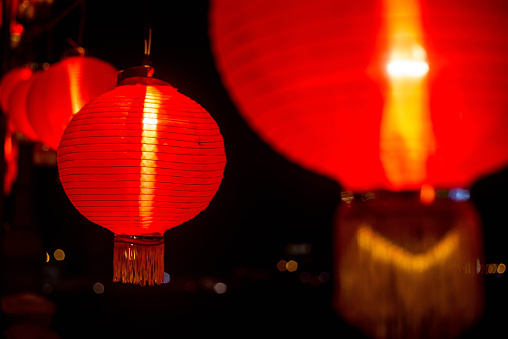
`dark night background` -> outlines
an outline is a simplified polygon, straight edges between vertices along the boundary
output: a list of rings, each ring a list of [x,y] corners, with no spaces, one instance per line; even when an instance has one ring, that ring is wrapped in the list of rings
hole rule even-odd
[[[165,270],[170,276],[170,282],[160,286],[143,288],[131,285],[112,283],[113,233],[89,222],[70,204],[59,182],[56,167],[35,165],[32,160],[34,144],[21,143],[19,177],[10,196],[5,199],[2,216],[1,295],[30,291],[43,295],[56,303],[56,312],[50,327],[63,338],[146,338],[152,335],[186,337],[201,335],[243,336],[252,334],[302,338],[323,336],[353,338],[363,338],[360,332],[346,325],[331,307],[332,283],[316,279],[324,271],[333,280],[332,257],[333,216],[340,199],[340,187],[337,183],[302,169],[274,152],[249,129],[231,102],[215,67],[207,33],[208,1],[153,1],[149,4],[142,2],[86,1],[82,44],[92,56],[108,61],[120,69],[141,65],[143,57],[143,42],[148,26],[152,27],[151,65],[155,68],[154,76],[170,83],[206,108],[217,122],[223,135],[228,160],[221,188],[208,208],[194,219],[165,233]],[[28,45],[10,54],[11,63],[34,61],[56,62],[69,46],[67,37],[77,41],[82,9],[79,5],[54,25],[47,25],[75,2],[55,0],[54,5],[39,8],[36,21],[27,23],[26,28],[35,34]],[[506,213],[508,181],[508,170],[479,180],[472,188],[471,195],[484,224],[486,263],[508,263],[508,253],[504,231],[508,224]],[[508,295],[506,275],[485,275],[487,304],[485,315],[463,338],[476,338],[491,334],[505,337]],[[280,259],[297,261],[299,265],[297,272],[278,272],[276,265]],[[46,252],[51,255],[58,248],[65,250],[66,260],[45,262]],[[289,251],[296,244],[310,245],[310,251],[300,254]],[[218,282],[226,283],[227,291],[223,294],[214,293],[213,286]],[[97,281],[104,285],[104,293],[96,294],[92,288]],[[10,325],[8,317],[1,313],[2,330]],[[303,283],[299,277],[305,271],[311,278],[311,282]],[[38,32],[41,27],[51,29]]]

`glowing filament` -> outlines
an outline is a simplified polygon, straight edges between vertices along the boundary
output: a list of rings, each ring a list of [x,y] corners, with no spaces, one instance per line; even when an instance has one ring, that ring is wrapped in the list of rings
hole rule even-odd
[[[393,189],[416,188],[425,183],[427,158],[434,151],[434,138],[430,121],[426,76],[429,71],[429,67],[425,50],[422,46],[422,38],[419,7],[416,1],[386,0],[386,19],[385,27],[388,38],[387,44],[389,59],[386,68],[388,79],[389,91],[384,109],[381,125],[380,156],[389,184]]]
[[[405,60],[395,60],[388,63],[387,68],[388,73],[393,77],[422,77],[427,74],[429,68],[427,63],[423,61]]]
[[[82,78],[83,74],[82,65],[80,62],[71,62],[67,64],[68,69],[69,83],[70,98],[72,110],[73,114],[77,113],[86,103],[86,99],[83,98],[83,94],[81,89],[82,83]]]
[[[141,144],[140,179],[139,214],[142,220],[140,225],[144,228],[148,228],[152,221],[154,214],[155,184],[155,180],[147,180],[146,174],[155,172],[154,164],[157,159],[158,146],[157,145],[157,125],[158,121],[157,116],[159,105],[149,102],[149,98],[157,91],[153,86],[147,86],[146,90],[143,113],[141,137]]]

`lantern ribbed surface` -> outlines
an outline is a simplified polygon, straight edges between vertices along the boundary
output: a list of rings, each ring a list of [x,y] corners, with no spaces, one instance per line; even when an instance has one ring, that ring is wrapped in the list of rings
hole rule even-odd
[[[376,188],[398,190],[419,189],[423,183],[438,187],[468,186],[479,177],[500,169],[508,163],[508,47],[508,6],[502,1],[477,2],[449,1],[353,1],[321,0],[312,1],[212,0],[210,14],[210,37],[217,66],[225,85],[240,113],[259,136],[276,151],[305,168],[338,181],[347,189],[362,191]],[[406,73],[408,65],[428,74],[417,84],[413,75],[391,82],[388,72],[395,72],[393,78]],[[391,58],[414,57],[422,59],[415,61],[399,60],[398,68],[387,71]],[[398,54],[389,49],[397,45],[405,50]]]
[[[59,146],[57,159],[62,185],[71,202],[89,220],[112,231],[118,235],[149,235],[158,233],[160,237],[166,230],[189,220],[206,208],[218,189],[221,182],[226,161],[222,137],[216,123],[207,111],[191,99],[179,93],[176,89],[161,81],[146,79],[139,83],[119,86],[93,100],[74,116],[66,129]]]
[[[101,94],[115,88],[116,78],[118,72],[114,66],[97,58],[81,56],[69,56],[56,63],[38,77],[32,85],[28,94],[27,109],[28,117],[41,142],[53,149],[57,149],[65,128],[74,114],[78,112],[84,105]]]

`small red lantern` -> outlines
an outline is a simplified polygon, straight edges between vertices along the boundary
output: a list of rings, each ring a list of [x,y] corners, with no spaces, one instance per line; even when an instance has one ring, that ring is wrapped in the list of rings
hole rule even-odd
[[[114,265],[114,280],[139,284],[160,284],[163,280],[163,252],[164,246],[163,233],[168,229],[179,225],[191,219],[207,207],[220,185],[226,161],[222,137],[216,123],[206,110],[165,82],[149,77],[154,70],[145,66],[120,73],[118,87],[89,102],[82,110],[75,114],[66,129],[59,147],[57,160],[62,185],[71,202],[89,220],[110,230],[115,234]]]
[[[87,102],[115,87],[117,71],[115,67],[108,63],[94,57],[76,56],[68,56],[53,65],[40,76],[32,85],[28,94],[27,113],[30,121],[41,142],[52,149],[56,150],[65,129],[73,114],[77,113]]]
[[[38,137],[31,125],[29,121],[26,108],[27,102],[27,97],[30,87],[35,79],[40,76],[40,72],[36,72],[32,77],[19,83],[11,92],[8,106],[10,111],[9,113],[9,117],[15,130],[31,141],[37,141]]]
[[[20,66],[12,69],[5,74],[2,78],[0,82],[0,100],[1,108],[4,113],[9,113],[9,105],[10,97],[14,89],[17,85],[23,81],[28,80],[32,75],[32,69],[28,66]]]

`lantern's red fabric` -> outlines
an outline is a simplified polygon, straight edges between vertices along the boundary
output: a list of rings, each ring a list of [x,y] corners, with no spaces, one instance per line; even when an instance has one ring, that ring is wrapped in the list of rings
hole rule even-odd
[[[212,0],[210,34],[216,63],[225,85],[240,112],[255,132],[278,152],[305,168],[339,181],[344,187],[354,190],[383,188],[394,189],[414,189],[414,183],[403,183],[395,188],[388,180],[380,156],[380,125],[388,92],[381,65],[387,63],[378,46],[383,19],[381,1],[317,0],[265,1]],[[479,177],[500,169],[508,163],[508,21],[508,6],[505,1],[458,1],[420,0],[423,41],[430,69],[428,75],[428,104],[435,148],[425,161],[425,183],[438,187],[468,186]]]
[[[32,71],[30,67],[26,66],[21,66],[12,69],[5,73],[0,82],[0,102],[1,108],[4,113],[9,113],[9,107],[10,97],[14,88],[21,82],[29,79],[32,75]]]
[[[80,56],[69,56],[54,64],[39,77],[33,84],[28,95],[27,112],[30,121],[41,142],[51,148],[56,150],[65,129],[73,114],[77,113],[87,102],[114,88],[116,83],[116,76],[118,72],[114,66],[97,58]]]
[[[221,182],[226,161],[222,137],[216,123],[207,111],[194,101],[167,84],[150,78],[142,83],[120,86],[94,99],[74,116],[66,129],[57,152],[57,159],[62,185],[71,202],[89,220],[111,230],[116,234],[136,235],[159,234],[192,218],[206,208],[218,189]]]
[[[38,137],[31,125],[30,120],[29,122],[26,108],[27,104],[27,95],[32,84],[35,79],[40,76],[40,72],[36,72],[27,80],[25,80],[15,86],[11,93],[8,106],[9,108],[9,117],[15,130],[20,133],[28,139],[32,141],[37,141]]]

